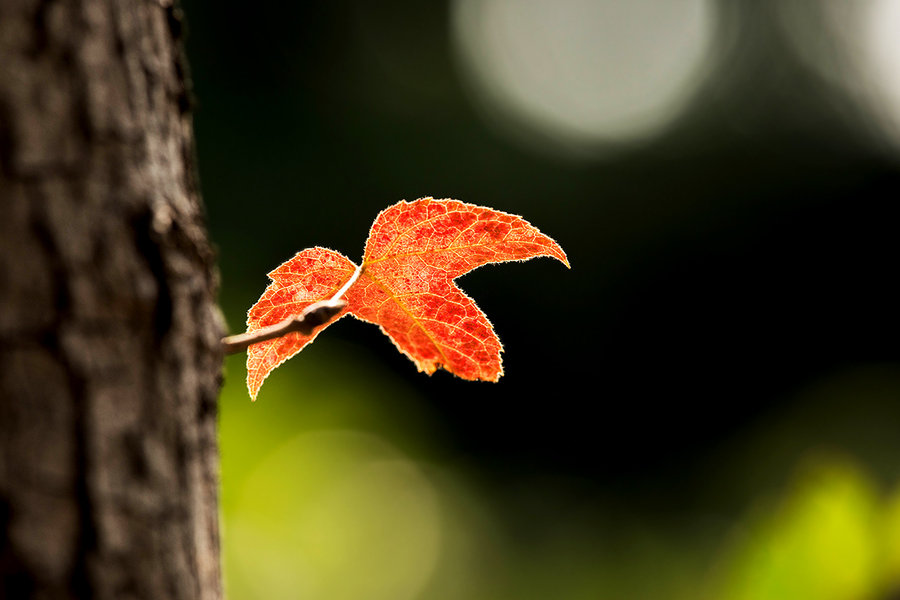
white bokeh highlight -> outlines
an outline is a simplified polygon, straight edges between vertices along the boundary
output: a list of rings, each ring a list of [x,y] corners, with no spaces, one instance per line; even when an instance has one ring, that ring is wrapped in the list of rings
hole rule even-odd
[[[854,103],[868,127],[864,133],[881,142],[887,142],[896,149],[900,149],[900,0],[861,0],[812,4],[799,0],[785,0],[779,6],[782,25],[788,39],[800,58],[834,86],[843,90]]]
[[[453,38],[462,74],[474,100],[490,122],[517,139],[545,149],[592,153],[645,140],[657,135],[681,113],[711,70],[717,30],[717,16],[712,2],[705,0],[455,0],[452,6]]]
[[[859,65],[865,76],[872,108],[885,122],[885,126],[890,129],[889,135],[900,145],[900,3],[896,0],[876,0],[871,2],[864,12],[860,38],[862,64]]]

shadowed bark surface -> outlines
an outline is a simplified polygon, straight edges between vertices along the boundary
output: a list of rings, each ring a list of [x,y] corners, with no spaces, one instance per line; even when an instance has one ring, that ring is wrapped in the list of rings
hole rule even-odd
[[[182,31],[178,8],[165,0],[5,0],[0,3],[0,598],[220,598],[221,592],[218,548],[216,402],[220,381],[222,328],[216,307],[214,267],[195,179],[189,96],[180,48]]]

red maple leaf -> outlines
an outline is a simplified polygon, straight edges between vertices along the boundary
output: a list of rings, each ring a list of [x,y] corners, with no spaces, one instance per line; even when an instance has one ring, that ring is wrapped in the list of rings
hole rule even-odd
[[[248,333],[284,322],[311,309],[325,306],[319,327],[252,344],[248,347],[247,380],[249,392],[254,401],[261,385],[272,370],[302,350],[326,326],[347,314],[377,325],[420,370],[430,374],[440,367],[466,380],[497,381],[503,373],[500,355],[502,346],[485,314],[453,283],[456,278],[486,263],[526,260],[538,256],[551,256],[569,266],[565,253],[558,244],[518,216],[453,200],[425,198],[410,202],[402,201],[382,211],[373,222],[360,268],[340,253],[320,247],[303,250],[268,274],[272,282],[248,312]]]

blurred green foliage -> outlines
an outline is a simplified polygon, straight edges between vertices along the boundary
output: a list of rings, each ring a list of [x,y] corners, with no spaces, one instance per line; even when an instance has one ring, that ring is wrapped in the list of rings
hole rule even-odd
[[[733,557],[725,562],[722,589],[715,597],[730,599],[807,598],[811,600],[833,600],[855,598],[877,598],[899,583],[888,578],[882,553],[891,534],[886,525],[886,503],[879,498],[870,479],[855,466],[839,459],[820,458],[818,464],[799,474],[791,489],[770,505],[754,508],[747,524],[738,530]]]
[[[243,388],[241,356],[229,359],[221,425],[225,565],[230,598],[359,598],[498,599],[584,598],[752,600],[842,600],[888,598],[900,588],[900,481],[895,481],[891,492],[855,458],[839,451],[781,444],[770,434],[793,422],[789,413],[723,452],[719,459],[730,472],[711,483],[742,479],[746,450],[772,445],[764,474],[758,465],[739,486],[750,491],[755,478],[772,482],[746,498],[735,514],[686,511],[679,514],[646,514],[596,490],[588,483],[567,477],[525,478],[513,486],[498,488],[475,477],[449,451],[431,416],[415,409],[414,392],[384,373],[368,370],[360,348],[319,340],[315,352],[271,378],[265,398],[251,405]],[[824,395],[885,375],[845,376],[817,390],[814,403],[828,403]],[[892,383],[877,389],[891,394],[900,389],[900,377]]]

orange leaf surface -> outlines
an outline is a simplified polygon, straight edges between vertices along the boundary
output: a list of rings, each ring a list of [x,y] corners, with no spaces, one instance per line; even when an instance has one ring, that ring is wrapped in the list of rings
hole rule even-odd
[[[402,201],[382,211],[372,225],[358,277],[342,294],[347,304],[330,322],[307,335],[296,332],[248,347],[247,385],[254,401],[261,385],[272,370],[310,344],[326,325],[348,314],[377,325],[420,370],[430,374],[440,367],[467,380],[497,381],[503,373],[500,355],[502,346],[485,314],[453,283],[456,278],[486,263],[526,260],[538,256],[554,257],[569,267],[565,253],[558,244],[518,216],[453,200],[425,198],[410,202]],[[304,250],[268,274],[272,281],[248,314],[248,332],[270,326],[298,314],[313,303],[333,298],[354,276],[358,266],[339,253],[319,247]]]

